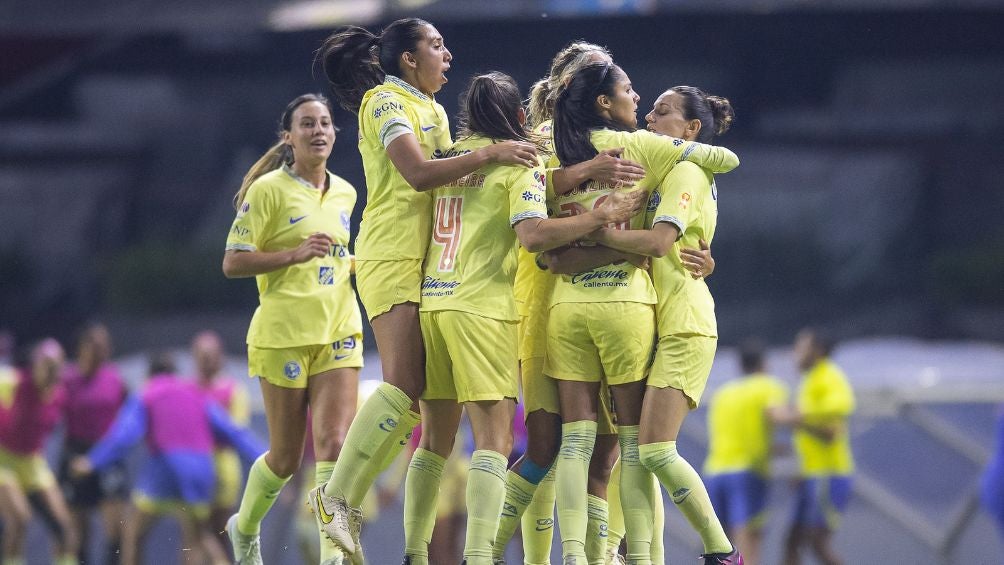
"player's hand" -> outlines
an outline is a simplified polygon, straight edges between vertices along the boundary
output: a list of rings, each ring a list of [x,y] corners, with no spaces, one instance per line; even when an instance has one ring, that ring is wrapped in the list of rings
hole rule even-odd
[[[694,279],[707,278],[714,272],[715,266],[715,262],[711,254],[711,250],[709,244],[702,238],[699,242],[700,249],[684,248],[680,249],[680,255],[683,266],[688,270]]]
[[[626,221],[641,211],[647,201],[647,192],[643,190],[629,190],[624,189],[613,191],[606,197],[601,205],[594,210],[600,214],[603,219],[603,223],[618,223]]]
[[[297,264],[305,262],[315,258],[322,257],[328,254],[331,246],[335,243],[330,235],[325,233],[317,232],[307,237],[298,247],[292,250],[292,263]]]
[[[640,164],[620,157],[623,152],[623,148],[614,148],[601,151],[598,155],[589,161],[589,178],[600,183],[615,187],[631,187],[645,176],[645,170]]]
[[[489,155],[490,162],[495,163],[523,165],[529,167],[535,167],[538,163],[536,146],[528,142],[512,141],[499,142],[483,148]]]
[[[92,462],[85,456],[75,456],[70,463],[70,472],[74,477],[79,478],[89,475],[94,471]]]

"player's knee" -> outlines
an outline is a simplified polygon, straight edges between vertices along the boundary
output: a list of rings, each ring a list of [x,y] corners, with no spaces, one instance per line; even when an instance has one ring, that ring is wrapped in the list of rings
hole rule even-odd
[[[266,462],[269,468],[276,476],[284,478],[289,477],[296,473],[299,469],[302,457],[302,450],[277,449],[270,449]]]
[[[344,444],[347,433],[347,428],[326,428],[323,432],[319,433],[315,429],[314,446],[316,456],[318,460],[327,461],[335,461],[339,457]]]

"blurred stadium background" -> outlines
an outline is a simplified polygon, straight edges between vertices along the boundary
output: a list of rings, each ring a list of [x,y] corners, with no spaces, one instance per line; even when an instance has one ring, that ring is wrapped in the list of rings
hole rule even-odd
[[[1004,3],[994,0],[580,0],[468,2],[463,0],[257,0],[89,1],[5,0],[0,5],[0,323],[23,343],[48,334],[68,343],[87,320],[105,320],[134,385],[143,377],[142,355],[154,348],[184,348],[195,331],[213,327],[227,339],[236,374],[243,374],[242,342],[257,297],[252,281],[226,281],[220,270],[223,243],[233,215],[230,199],[247,167],[272,143],[278,114],[292,96],[327,88],[311,71],[312,53],[332,28],[345,23],[376,25],[414,14],[436,23],[454,56],[450,81],[438,97],[452,117],[461,85],[471,73],[498,68],[514,76],[524,89],[546,72],[551,56],[569,40],[583,38],[609,47],[641,94],[640,116],[664,88],[687,83],[730,98],[737,110],[737,124],[721,141],[739,153],[744,165],[720,180],[720,227],[713,250],[719,267],[709,282],[717,299],[722,347],[710,388],[739,373],[729,347],[750,334],[772,342],[771,370],[796,383],[787,346],[798,327],[825,324],[845,341],[836,356],[856,386],[861,409],[852,422],[859,473],[853,502],[836,542],[849,563],[999,563],[1004,549],[988,518],[975,505],[976,480],[991,446],[995,403],[1004,402],[1004,105]],[[359,220],[365,190],[353,116],[340,111],[334,119],[342,130],[329,166],[360,190]],[[393,507],[363,533],[375,565],[400,561],[400,513]],[[768,558],[777,559],[790,495],[782,476],[793,469],[782,459],[768,535]],[[700,549],[680,516],[670,508],[667,534],[668,562],[689,562]],[[296,563],[281,511],[270,517],[266,550],[277,563]],[[170,563],[178,533],[168,524],[154,533],[147,563]],[[688,419],[683,442],[692,462],[704,457],[703,411]],[[40,527],[33,527],[35,559],[44,563],[45,545]],[[366,378],[380,377],[371,340]]]

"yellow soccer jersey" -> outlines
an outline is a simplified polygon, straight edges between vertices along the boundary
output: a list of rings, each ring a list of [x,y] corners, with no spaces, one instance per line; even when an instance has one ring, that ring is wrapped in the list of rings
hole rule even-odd
[[[835,439],[829,443],[802,429],[796,429],[793,435],[793,442],[803,476],[844,475],[852,473],[854,466],[845,419],[855,410],[855,402],[852,389],[843,371],[827,358],[818,363],[804,375],[797,392],[797,408],[807,424],[832,424],[836,419],[840,428]]]
[[[714,300],[704,279],[693,279],[682,264],[680,250],[685,247],[699,249],[699,239],[711,243],[716,229],[718,211],[717,204],[717,190],[713,176],[709,171],[689,162],[682,162],[670,171],[657,191],[653,192],[649,202],[645,225],[650,228],[660,222],[671,223],[679,229],[682,236],[665,257],[652,259],[652,276],[658,298],[657,315],[658,336],[692,334],[717,337],[717,324],[714,309]]]
[[[388,260],[421,259],[425,257],[431,231],[431,196],[428,192],[420,193],[410,186],[387,156],[385,140],[397,128],[405,128],[414,134],[426,158],[440,157],[452,144],[448,118],[443,107],[433,99],[396,77],[388,75],[384,83],[365,93],[359,110],[359,150],[362,157],[367,187],[367,199],[355,248],[358,260]]]
[[[516,280],[514,289],[518,311],[521,316],[530,316],[532,312],[546,311],[550,303],[550,296],[554,285],[555,277],[548,271],[540,269],[536,263],[536,255],[520,247],[518,252]],[[546,161],[553,157],[553,153],[551,137],[551,121],[547,120],[538,125],[533,134],[541,139],[546,147],[540,158]],[[548,194],[552,191],[550,187],[550,170],[547,172]]]
[[[646,174],[636,185],[636,189],[645,191],[650,194],[659,186],[678,162],[684,160],[695,162],[714,171],[726,172],[738,166],[738,157],[728,149],[692,142],[644,131],[629,132],[606,129],[596,129],[591,132],[592,145],[599,151],[615,148],[624,148],[622,157],[642,164]],[[553,294],[552,305],[563,302],[590,302],[629,301],[653,304],[657,301],[649,274],[625,262],[601,267],[585,273],[560,277]],[[556,196],[552,206],[561,215],[582,213],[599,204],[613,188],[590,180],[585,186],[562,196]],[[640,213],[618,229],[640,229],[644,227],[645,215]]]
[[[707,418],[709,442],[709,451],[704,466],[705,472],[712,474],[752,471],[764,477],[768,476],[773,427],[764,412],[769,408],[780,407],[787,403],[789,394],[787,387],[778,379],[767,374],[756,373],[731,381],[719,388],[711,398]]]
[[[527,218],[546,218],[544,172],[543,167],[531,168],[509,165],[489,165],[433,191],[435,213],[431,241],[425,261],[425,275],[422,287],[421,311],[456,310],[500,320],[518,321],[513,292],[516,268],[516,237],[512,226]],[[492,140],[478,136],[461,139],[447,152],[447,156],[461,155],[491,144]]]
[[[327,344],[349,335],[361,333],[361,316],[355,294],[349,282],[350,264],[349,242],[350,216],[356,200],[356,192],[350,184],[329,172],[329,190],[322,196],[319,190],[293,174],[287,166],[264,174],[252,184],[234,221],[226,243],[226,250],[273,252],[296,247],[313,232],[329,233],[335,242],[328,255],[257,276],[260,304],[253,316],[247,336],[247,344],[262,348],[280,348]]]

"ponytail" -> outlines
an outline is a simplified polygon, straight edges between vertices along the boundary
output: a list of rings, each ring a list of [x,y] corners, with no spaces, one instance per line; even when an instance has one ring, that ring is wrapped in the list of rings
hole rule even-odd
[[[259,177],[284,165],[292,163],[293,157],[291,148],[285,142],[280,141],[274,145],[261,157],[256,161],[245,175],[239,190],[234,196],[233,203],[236,210],[239,210],[244,201],[249,188]]]
[[[528,102],[528,123],[531,129],[536,127],[541,123],[552,118],[555,103],[558,96],[571,76],[585,65],[596,61],[597,55],[610,61],[610,53],[606,48],[598,45],[579,40],[570,43],[557,53],[552,61],[548,76],[544,77],[535,83],[531,89]]]
[[[552,108],[548,108],[547,101],[551,93],[551,89],[548,79],[544,78],[537,81],[531,88],[529,96],[527,110],[528,114],[527,119],[527,123],[530,128],[534,129],[548,119],[552,117]]]
[[[328,82],[332,94],[341,107],[353,113],[357,113],[365,92],[383,82],[386,76],[372,52],[379,42],[379,37],[364,28],[357,26],[349,26],[329,36],[315,54],[315,63],[320,63]]]
[[[400,57],[402,53],[414,51],[423,36],[424,28],[431,25],[427,21],[417,18],[407,18],[394,21],[378,36],[364,28],[357,26],[347,26],[328,37],[315,54],[315,64],[320,64],[328,81],[332,94],[342,108],[357,114],[365,92],[384,82],[386,75],[400,75]]]
[[[254,182],[262,176],[285,165],[292,165],[294,161],[292,148],[283,141],[283,134],[292,130],[292,115],[301,104],[308,102],[318,102],[326,105],[331,114],[331,104],[327,98],[319,94],[305,94],[297,97],[288,104],[280,118],[278,135],[279,139],[269,150],[254,163],[245,175],[240,188],[233,198],[234,207],[239,211],[246,197],[247,191]]]
[[[567,87],[563,88],[558,96],[554,106],[554,123],[553,134],[555,151],[562,166],[569,166],[592,159],[599,153],[591,142],[590,133],[593,128],[607,128],[621,131],[628,130],[625,126],[605,118],[597,113],[595,105],[597,97],[604,94],[612,97],[617,80],[623,75],[623,71],[613,63],[605,62],[595,62],[584,66],[572,77]]]

